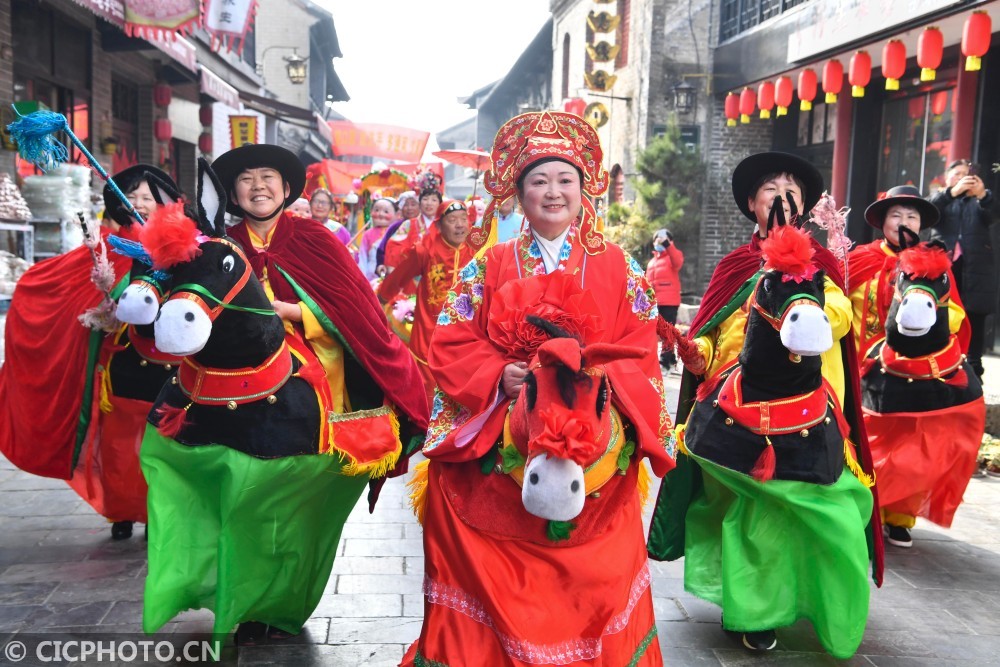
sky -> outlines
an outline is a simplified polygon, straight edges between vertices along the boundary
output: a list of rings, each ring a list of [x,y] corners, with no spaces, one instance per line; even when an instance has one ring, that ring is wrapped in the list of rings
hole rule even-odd
[[[334,60],[335,68],[351,98],[350,102],[333,104],[333,109],[354,122],[383,123],[428,131],[435,134],[473,116],[475,112],[456,100],[504,76],[550,16],[548,0],[313,0],[332,13],[343,57]]]

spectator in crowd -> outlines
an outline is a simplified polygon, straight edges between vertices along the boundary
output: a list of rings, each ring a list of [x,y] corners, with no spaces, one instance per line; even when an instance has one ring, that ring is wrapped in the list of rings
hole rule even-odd
[[[684,262],[684,255],[673,241],[673,234],[668,229],[660,229],[655,234],[653,240],[654,255],[646,267],[646,278],[655,290],[659,315],[671,324],[675,324],[680,303],[681,284],[679,274]],[[660,355],[660,364],[668,370],[677,362],[672,348],[664,347]]]

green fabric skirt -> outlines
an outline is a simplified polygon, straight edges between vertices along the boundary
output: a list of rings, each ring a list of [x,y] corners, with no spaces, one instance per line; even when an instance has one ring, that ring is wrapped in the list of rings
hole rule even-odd
[[[182,610],[208,608],[215,613],[214,633],[227,635],[240,621],[259,621],[297,634],[316,607],[328,581],[344,524],[369,480],[368,474],[350,477],[341,474],[342,463],[336,455],[321,454],[261,460],[222,445],[186,446],[159,434],[155,427],[147,425],[139,459],[149,487],[148,500],[149,525],[148,568],[144,599],[143,630],[153,634]]]
[[[872,493],[846,469],[832,486],[781,480],[761,482],[693,455],[702,472],[704,485],[689,507],[686,523],[685,587],[688,592],[722,607],[725,629],[750,632],[786,627],[805,617],[812,623],[824,648],[837,659],[853,656],[863,638],[869,607],[869,560],[865,529],[872,515]]]

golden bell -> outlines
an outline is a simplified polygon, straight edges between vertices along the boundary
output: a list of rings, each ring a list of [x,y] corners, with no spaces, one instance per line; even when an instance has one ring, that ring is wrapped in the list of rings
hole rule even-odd
[[[719,404],[718,400],[713,400],[712,405],[713,408],[717,408]]]
[[[503,473],[503,469],[502,464],[499,463],[494,466],[494,472],[497,474],[501,474]]]
[[[730,417],[726,417],[724,422],[726,426],[731,426],[734,422],[734,420]]]
[[[231,400],[227,404],[227,408],[230,410],[236,410],[238,405],[236,402]]]
[[[165,370],[169,371],[172,370],[172,365],[170,364],[165,364],[164,366]]]
[[[801,437],[805,438],[809,436],[809,430],[807,429],[802,429],[800,432]]]
[[[176,376],[172,376],[170,379],[170,383],[173,385],[177,385],[178,383],[178,379]]]
[[[147,367],[148,365],[148,361],[145,359],[141,359],[139,363],[140,366],[143,367]]]
[[[600,492],[596,491],[592,493],[591,492],[590,497],[595,499],[599,499],[601,495]]]
[[[276,403],[278,398],[274,395],[268,395],[266,399],[267,403],[271,404],[272,405]]]
[[[825,425],[829,425],[831,422],[831,418],[828,417],[824,419],[824,423]]]

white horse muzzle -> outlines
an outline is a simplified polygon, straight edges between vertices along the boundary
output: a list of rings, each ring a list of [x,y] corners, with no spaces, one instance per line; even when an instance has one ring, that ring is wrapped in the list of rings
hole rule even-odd
[[[199,352],[208,342],[212,329],[212,321],[205,312],[194,303],[185,299],[168,300],[162,307],[154,323],[154,335],[157,348],[166,353],[181,356],[187,356]]]
[[[782,343],[790,352],[802,356],[817,356],[830,349],[833,345],[832,329],[828,318],[822,308],[814,304],[799,304],[791,307],[785,316],[780,331],[780,338]]]
[[[584,469],[572,460],[550,457],[544,453],[531,458],[525,465],[522,493],[522,501],[525,508],[530,514],[552,521],[569,521],[578,516],[583,509],[585,500]]]
[[[937,319],[937,313],[936,302],[928,294],[916,291],[905,294],[896,313],[895,320],[899,332],[905,336],[918,337],[924,335],[932,328]]]
[[[159,310],[159,300],[155,291],[146,283],[138,282],[128,285],[118,299],[116,310],[116,317],[121,322],[134,325],[145,325],[150,324],[154,321]]]

